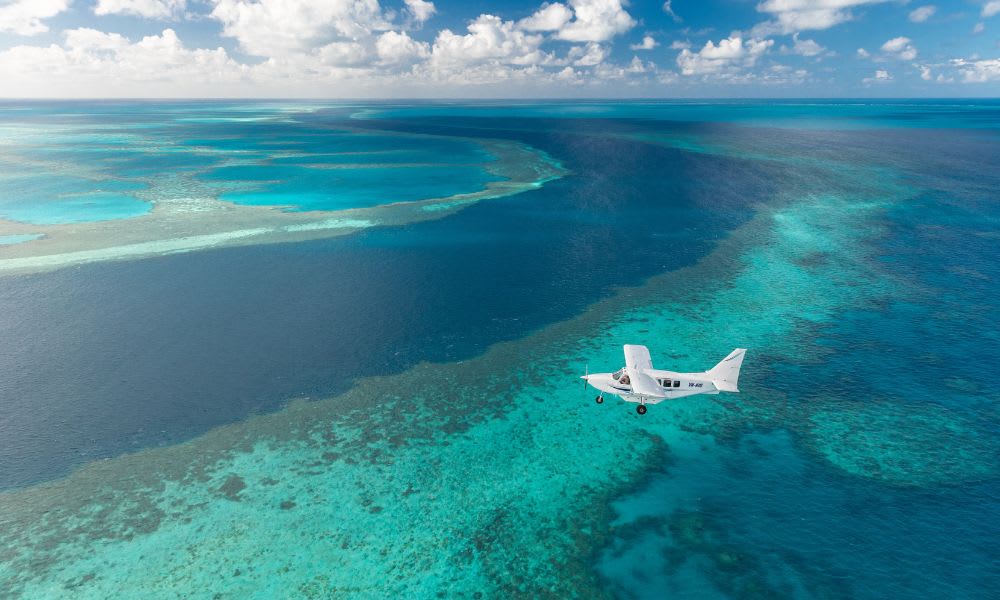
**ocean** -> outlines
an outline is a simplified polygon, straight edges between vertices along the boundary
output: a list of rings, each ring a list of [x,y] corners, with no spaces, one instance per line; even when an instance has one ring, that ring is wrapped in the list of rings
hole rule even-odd
[[[1000,341],[995,321],[1000,273],[996,190],[1000,188],[1000,102],[979,100],[889,101],[336,103],[256,102],[9,102],[0,105],[0,588],[13,597],[251,597],[992,598],[1000,594],[1000,410],[988,375]],[[622,367],[622,344],[646,344],[658,368],[705,371],[737,346],[749,348],[738,394],[692,397],[651,407],[645,416],[614,398],[598,406],[578,375]]]

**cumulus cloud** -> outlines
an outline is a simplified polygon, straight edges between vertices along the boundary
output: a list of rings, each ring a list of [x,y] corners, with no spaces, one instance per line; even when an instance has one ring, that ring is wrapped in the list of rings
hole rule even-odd
[[[209,84],[217,88],[240,81],[248,68],[233,61],[223,49],[186,49],[172,29],[166,29],[159,35],[147,36],[134,43],[123,36],[87,28],[65,31],[63,45],[35,46],[16,46],[0,53],[0,75],[5,81],[22,89],[26,95],[48,95],[45,90],[51,90],[51,80],[58,80],[60,93],[70,92],[76,95],[108,95],[119,89],[131,96],[137,88],[159,96],[183,95],[191,89],[177,84]]]
[[[223,35],[237,40],[242,50],[252,55],[281,58],[296,53],[307,52],[337,41],[355,41],[392,28],[377,0],[328,0],[320,3],[309,0],[218,0],[210,16],[223,24]]]
[[[557,3],[545,3],[533,14],[517,23],[518,28],[533,32],[552,32],[555,38],[575,42],[604,42],[632,28],[637,23],[622,6],[622,0],[569,0],[568,4]]]
[[[483,63],[527,65],[543,62],[549,57],[539,49],[545,36],[525,32],[512,21],[504,21],[499,17],[491,15],[481,15],[467,26],[468,33],[463,35],[456,34],[447,28],[439,32],[432,46],[431,61],[437,67],[456,67],[467,64]]]
[[[650,50],[654,49],[660,45],[653,37],[649,35],[645,35],[640,43],[630,45],[630,50]]]
[[[570,0],[569,5],[573,8],[574,17],[558,30],[556,37],[563,40],[577,42],[604,42],[632,28],[637,23],[623,7],[622,0]]]
[[[431,18],[436,12],[436,8],[433,2],[422,0],[404,0],[407,10],[416,22],[421,23],[425,22]]]
[[[874,75],[875,76],[863,79],[863,83],[882,83],[887,82],[892,80],[891,74],[886,70],[876,70]]]
[[[630,73],[644,73],[653,68],[652,63],[644,64],[638,56],[634,56],[626,71]]]
[[[752,32],[757,35],[786,34],[806,30],[821,30],[829,28],[852,19],[853,15],[851,9],[859,6],[887,1],[888,0],[765,0],[757,5],[757,11],[771,15],[771,20],[756,25]]]
[[[98,0],[93,12],[98,15],[120,14],[137,16],[154,19],[166,19],[182,14],[186,7],[186,0]]]
[[[921,72],[920,76],[922,80],[929,81],[932,79],[932,75],[931,68],[926,65],[917,65]]]
[[[917,50],[912,44],[910,39],[906,37],[901,36],[889,40],[882,45],[881,49],[886,56],[892,58],[909,61],[915,59],[917,55]]]
[[[48,27],[43,20],[55,16],[67,10],[70,0],[14,0],[0,6],[0,33],[11,33],[23,36],[29,36],[47,32]]]
[[[479,72],[485,72],[487,64],[496,73],[503,72],[503,68],[511,66],[525,67],[558,66],[592,67],[602,63],[611,51],[601,44],[633,27],[635,22],[623,8],[621,0],[571,0],[566,4],[557,2],[543,4],[530,16],[519,21],[506,21],[496,15],[481,15],[467,26],[467,34],[457,34],[448,29],[439,32],[431,47],[429,64],[432,71],[440,73],[445,70],[454,72],[466,65],[478,65]],[[565,59],[557,59],[553,53],[540,49],[546,38],[546,33],[554,39],[587,43],[571,48]],[[655,40],[650,39],[654,48]]]
[[[991,0],[985,3],[981,11],[981,18],[989,18],[994,16],[1000,12],[1000,0]]]
[[[573,12],[566,5],[559,3],[545,3],[534,13],[530,16],[520,21],[517,25],[522,29],[535,32],[542,31],[556,31],[562,28],[573,16]]]
[[[332,42],[317,49],[314,56],[321,65],[333,67],[363,67],[370,61],[371,53],[366,46],[357,42]],[[293,61],[302,67],[307,67],[306,61],[301,56],[298,61]]]
[[[856,51],[857,56],[860,58],[868,58],[870,57],[870,53],[864,48],[863,47],[859,47]]]
[[[394,65],[411,64],[430,57],[429,43],[414,41],[406,32],[389,31],[382,34],[376,41],[376,50],[381,64],[390,64]]]
[[[773,44],[773,40],[750,39],[745,42],[739,35],[734,35],[720,41],[717,45],[709,40],[702,49],[696,53],[686,49],[682,50],[676,59],[683,75],[709,75],[732,76],[747,68],[754,66],[759,56],[766,52]]]
[[[809,39],[800,39],[798,33],[793,34],[793,46],[790,48],[786,47],[782,47],[782,52],[788,54],[788,53],[795,54],[807,57],[812,57],[817,56],[825,52],[825,48],[813,40]]]
[[[568,55],[568,59],[571,60],[574,66],[588,67],[600,64],[607,58],[609,51],[607,48],[594,42],[590,42],[584,47],[573,47]]]
[[[911,22],[918,23],[922,23],[926,21],[935,14],[937,8],[933,5],[925,5],[915,9],[909,13],[908,17]]]
[[[960,73],[963,81],[967,83],[983,83],[1000,81],[1000,59],[985,59],[981,60],[955,59],[952,64]]]

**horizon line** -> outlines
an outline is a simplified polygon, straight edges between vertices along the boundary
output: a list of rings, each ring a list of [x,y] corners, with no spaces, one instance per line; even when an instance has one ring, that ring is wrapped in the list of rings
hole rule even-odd
[[[0,102],[39,101],[238,101],[284,101],[359,102],[578,102],[626,102],[643,101],[647,102],[694,101],[835,101],[839,100],[862,101],[968,100],[979,101],[987,100],[1000,101],[1000,96],[689,96],[667,97],[653,96],[608,97],[604,96],[582,97],[340,97],[221,96],[160,97],[132,96],[113,97],[91,96],[62,97],[48,96],[26,97],[10,97],[0,96]]]

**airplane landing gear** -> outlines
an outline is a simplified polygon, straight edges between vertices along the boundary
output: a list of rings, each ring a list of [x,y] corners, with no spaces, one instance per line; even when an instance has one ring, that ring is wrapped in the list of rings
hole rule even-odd
[[[638,414],[642,415],[646,414],[647,410],[646,406],[642,404],[639,404],[636,409]]]
[[[604,400],[603,398],[604,397],[600,395],[595,398],[595,402],[598,404],[602,404]]]

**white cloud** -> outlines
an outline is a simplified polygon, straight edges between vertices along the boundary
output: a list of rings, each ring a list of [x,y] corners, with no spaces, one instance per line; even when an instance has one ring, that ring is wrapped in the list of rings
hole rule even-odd
[[[43,20],[57,15],[67,10],[70,0],[14,0],[0,6],[0,33],[11,33],[24,36],[28,36],[48,32],[48,27]]]
[[[922,23],[926,21],[935,14],[937,8],[933,5],[925,5],[915,9],[909,13],[908,17],[911,22],[918,23]]]
[[[291,54],[308,52],[336,41],[356,41],[370,37],[373,33],[390,29],[388,21],[377,0],[327,0],[323,2],[307,0],[216,0],[216,5],[210,16],[223,24],[223,36],[235,38],[245,52],[258,56],[273,57],[285,57]]]
[[[863,79],[863,83],[882,83],[890,81],[893,79],[890,73],[886,70],[876,70],[873,77]]]
[[[609,53],[608,49],[594,42],[590,42],[584,47],[576,47],[572,48],[568,55],[574,66],[586,67],[593,66],[600,64],[606,59]]]
[[[121,35],[83,28],[64,32],[64,45],[34,46],[16,46],[0,53],[0,77],[25,95],[52,96],[53,81],[57,81],[59,94],[94,96],[124,95],[133,97],[137,88],[152,96],[191,95],[193,86],[200,85],[219,90],[238,82],[246,75],[248,68],[233,61],[221,47],[214,50],[185,48],[172,29],[165,29],[160,35],[148,36],[134,43]]]
[[[667,14],[677,23],[681,23],[682,19],[677,15],[673,9],[672,4],[672,0],[666,0],[662,7],[663,11]]]
[[[691,48],[691,43],[687,41],[676,40],[670,44],[670,49],[675,50],[680,50],[687,49]]]
[[[559,2],[543,4],[534,14],[516,23],[520,29],[535,32],[553,32],[554,38],[576,42],[603,42],[632,28],[637,23],[622,6],[622,0],[569,0],[568,5]]]
[[[1000,13],[1000,0],[992,0],[985,3],[982,8],[981,15],[982,18],[989,18],[996,15],[996,14]]]
[[[562,28],[573,16],[573,12],[563,4],[559,3],[545,3],[532,15],[518,22],[518,26],[522,29],[529,31],[556,31]]]
[[[796,54],[807,57],[813,57],[822,54],[826,49],[822,46],[813,40],[809,39],[804,40],[799,38],[799,33],[793,34],[793,46],[790,48],[782,47],[783,53],[789,53]]]
[[[967,83],[982,83],[1000,81],[1000,59],[969,60],[967,59],[956,59],[950,62],[958,69],[961,74],[963,81]]]
[[[889,57],[909,61],[915,59],[917,55],[917,50],[912,44],[909,38],[900,36],[889,40],[882,45],[881,50]]]
[[[696,53],[686,49],[682,50],[676,59],[683,75],[714,75],[731,76],[736,74],[742,70],[753,66],[760,55],[767,51],[774,44],[773,40],[750,39],[745,42],[739,35],[734,35],[719,41],[718,46],[709,40],[702,49]]]
[[[863,5],[887,1],[888,0],[765,0],[756,6],[758,11],[769,14],[772,20],[756,25],[752,32],[757,35],[768,35],[776,33],[786,34],[806,30],[823,30],[853,19],[853,14],[850,9]]]
[[[974,27],[972,31],[973,34],[978,34],[983,32],[985,28],[985,24],[982,22],[978,22]]]
[[[648,66],[641,61],[638,56],[634,56],[626,71],[630,73],[644,73],[651,69],[652,63]]]
[[[467,64],[483,63],[527,65],[545,62],[548,56],[539,49],[544,39],[543,35],[527,33],[518,28],[513,21],[505,21],[494,15],[481,15],[467,26],[468,34],[458,35],[447,29],[440,31],[432,45],[431,62],[438,67],[460,67]]]
[[[406,32],[389,31],[382,34],[376,41],[376,51],[381,64],[390,65],[411,64],[420,60],[424,60],[430,56],[429,44],[413,40]]]
[[[407,10],[415,21],[419,23],[425,22],[436,13],[436,8],[433,2],[422,0],[404,0]]]
[[[577,42],[603,42],[632,28],[637,23],[622,6],[622,0],[570,0],[569,5],[573,8],[574,18],[558,30],[556,37],[563,40]]]
[[[650,50],[654,49],[660,45],[653,37],[649,35],[645,35],[640,43],[630,45],[630,50]]]
[[[856,52],[857,56],[860,58],[866,58],[870,57],[870,53],[864,48],[858,48]]]
[[[357,67],[367,65],[370,59],[370,53],[366,47],[358,42],[332,42],[316,50],[316,57],[319,63],[325,66],[336,67]],[[300,57],[298,64],[306,66]]]
[[[794,69],[790,66],[779,64],[774,64],[761,74],[760,83],[767,85],[792,84],[801,84],[810,73],[804,69]]]
[[[571,67],[567,66],[555,75],[555,79],[564,82],[578,85],[583,83],[582,77]]]
[[[932,75],[930,67],[925,65],[918,65],[921,72],[920,76],[922,80],[929,81],[932,79]]]
[[[182,14],[186,7],[186,0],[99,0],[93,10],[96,15],[121,14],[137,16],[154,19],[166,19]]]

